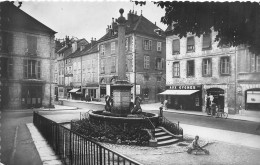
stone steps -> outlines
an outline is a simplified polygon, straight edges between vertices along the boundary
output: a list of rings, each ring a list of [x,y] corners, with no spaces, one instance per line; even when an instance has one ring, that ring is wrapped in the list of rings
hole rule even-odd
[[[155,131],[155,137],[157,141],[157,146],[164,146],[173,144],[178,142],[180,140],[178,139],[166,132],[162,129],[160,128],[156,128]]]

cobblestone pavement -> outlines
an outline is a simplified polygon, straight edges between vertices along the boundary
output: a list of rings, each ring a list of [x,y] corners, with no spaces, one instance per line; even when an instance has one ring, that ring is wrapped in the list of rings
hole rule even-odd
[[[239,146],[221,142],[211,141],[210,140],[209,144],[204,148],[210,151],[210,155],[206,155],[203,153],[194,154],[190,154],[186,153],[187,148],[183,145],[180,146],[180,144],[189,144],[193,138],[189,136],[184,136],[184,142],[179,142],[178,144],[174,144],[169,146],[153,148],[151,147],[143,147],[135,146],[119,145],[104,143],[103,144],[107,147],[129,157],[133,159],[146,165],[166,165],[181,164],[185,165],[189,164],[196,165],[215,165],[226,164],[245,165],[243,164],[251,165],[255,165],[259,164],[260,160],[259,153],[260,155],[260,150],[247,147]],[[209,143],[203,139],[199,141],[200,145],[205,145],[203,144]]]

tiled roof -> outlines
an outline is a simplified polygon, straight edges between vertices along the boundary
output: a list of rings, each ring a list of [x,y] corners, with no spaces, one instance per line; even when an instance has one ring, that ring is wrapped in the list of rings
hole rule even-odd
[[[45,32],[51,34],[55,34],[56,32],[51,29],[31,16],[23,11],[12,3],[13,2],[6,1],[0,3],[1,10],[2,26],[1,28],[3,29],[14,30],[12,29],[19,30],[23,31],[21,30],[40,32]]]
[[[126,25],[126,34],[130,34],[134,32],[137,33],[142,34],[153,37],[160,38],[165,38],[165,36],[164,31],[157,26],[142,15],[140,16],[136,15],[131,13],[130,15],[128,12],[128,19]],[[99,38],[99,42],[100,42],[108,40],[115,38],[117,38],[117,34],[113,35],[111,34],[113,33],[109,32],[104,35],[100,40]],[[156,29],[160,29],[162,33],[159,36],[158,33],[154,30]]]

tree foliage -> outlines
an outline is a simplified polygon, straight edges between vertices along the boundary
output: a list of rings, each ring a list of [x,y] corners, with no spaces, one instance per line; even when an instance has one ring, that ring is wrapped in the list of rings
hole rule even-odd
[[[199,36],[206,33],[210,33],[212,29],[218,33],[215,40],[215,41],[219,41],[219,46],[226,45],[237,46],[242,44],[248,46],[249,50],[254,53],[260,54],[260,7],[259,3],[253,2],[194,2],[162,1],[153,2],[158,6],[165,9],[165,15],[161,17],[161,22],[170,26],[172,25],[173,29],[169,34],[177,35],[182,38],[186,36],[188,32]]]

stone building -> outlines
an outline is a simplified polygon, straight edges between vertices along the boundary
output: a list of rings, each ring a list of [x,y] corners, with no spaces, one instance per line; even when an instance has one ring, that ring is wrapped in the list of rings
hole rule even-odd
[[[247,48],[242,46],[236,47],[222,46],[224,47],[217,47],[218,43],[214,41],[217,33],[214,32],[197,37],[188,33],[186,38],[179,38],[173,34],[170,25],[166,31],[167,38],[166,36],[166,86],[167,90],[162,93],[169,101],[169,106],[176,109],[202,111],[206,111],[207,97],[212,96],[212,101],[216,103],[220,108],[229,113],[238,113],[239,110],[244,109],[259,109],[260,97],[260,82],[259,74],[260,70],[260,59],[258,54],[258,56],[249,52]]]
[[[51,29],[29,15],[20,9],[21,4],[17,7],[11,2],[0,2],[1,12],[1,20],[0,51],[1,75],[0,79],[1,87],[1,109],[4,108],[16,109],[21,108],[42,107],[43,106],[48,107],[52,106],[53,99],[52,97],[54,93],[53,89],[54,85],[52,83],[52,61],[54,57],[54,36],[56,32]]]
[[[236,83],[237,89],[237,99],[236,103],[237,105],[237,109],[245,109],[250,111],[252,110],[256,111],[260,111],[260,55],[257,55],[250,52],[244,47],[239,47],[237,57],[237,85]]]
[[[216,103],[220,108],[225,110],[226,112],[234,110],[235,95],[236,67],[236,57],[237,49],[233,47],[217,47],[218,43],[214,41],[216,34],[215,32],[197,37],[188,33],[186,38],[179,38],[171,33],[170,27],[167,28],[166,35],[167,35],[166,42],[166,74],[166,86],[167,90],[162,93],[169,99],[169,107],[177,109],[201,111],[205,111],[206,107],[206,97],[212,95],[214,99],[212,101]]]
[[[163,31],[153,23],[147,19],[141,14],[140,16],[135,13],[130,11],[127,16],[126,29],[125,38],[126,38],[125,42],[126,64],[118,64],[118,46],[117,23],[112,18],[112,23],[107,27],[105,35],[98,41],[99,55],[99,76],[100,92],[101,100],[106,95],[112,95],[110,88],[118,78],[118,65],[126,65],[126,75],[128,80],[133,86],[131,94],[133,99],[136,96],[140,96],[144,102],[155,102],[161,100],[157,94],[163,91],[165,87],[165,52],[166,48],[164,31]]]

